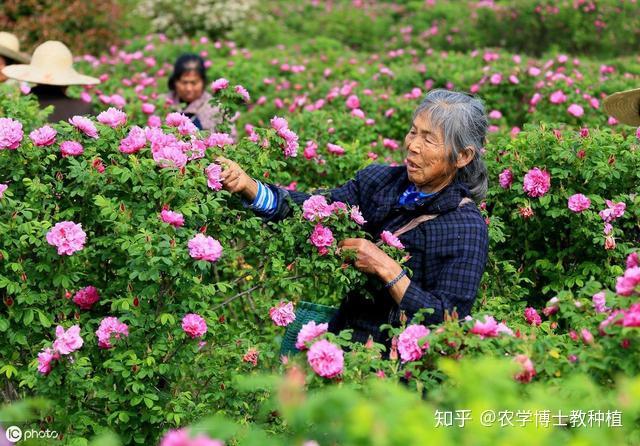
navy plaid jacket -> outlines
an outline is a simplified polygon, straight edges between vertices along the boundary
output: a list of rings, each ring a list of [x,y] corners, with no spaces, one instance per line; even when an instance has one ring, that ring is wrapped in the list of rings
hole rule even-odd
[[[366,221],[364,228],[377,241],[383,230],[395,231],[415,217],[424,214],[439,214],[438,218],[423,223],[399,237],[410,257],[406,265],[412,272],[410,285],[398,306],[377,277],[371,277],[366,288],[374,298],[365,298],[365,293],[357,290],[345,296],[337,313],[329,325],[330,331],[337,333],[343,329],[353,329],[353,341],[365,342],[371,334],[374,341],[389,345],[389,337],[378,328],[383,324],[399,325],[401,311],[410,319],[423,308],[435,310],[430,314],[424,314],[427,325],[443,322],[445,309],[451,312],[455,307],[461,319],[469,314],[475,300],[488,255],[488,229],[476,205],[470,204],[458,207],[462,198],[470,195],[466,185],[456,179],[448,186],[413,209],[398,205],[398,199],[410,184],[405,166],[396,167],[374,164],[358,172],[354,179],[335,189],[315,192],[328,196],[331,200],[359,206]],[[288,198],[300,206],[310,195],[305,193],[285,190],[272,185],[267,185],[277,196],[277,209],[265,220],[276,221],[288,217],[292,210]]]

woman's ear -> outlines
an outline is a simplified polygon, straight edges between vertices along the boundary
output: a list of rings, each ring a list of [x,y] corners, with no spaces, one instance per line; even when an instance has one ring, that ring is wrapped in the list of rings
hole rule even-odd
[[[456,167],[459,169],[463,168],[472,162],[475,156],[475,148],[472,146],[466,146],[463,150],[459,152],[456,162]]]

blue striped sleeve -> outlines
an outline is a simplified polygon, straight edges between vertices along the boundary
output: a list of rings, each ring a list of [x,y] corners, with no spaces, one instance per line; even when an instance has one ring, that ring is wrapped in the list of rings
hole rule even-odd
[[[257,194],[252,203],[247,206],[249,208],[259,213],[267,215],[271,215],[276,210],[277,206],[277,198],[272,190],[260,182],[256,180],[258,188]]]

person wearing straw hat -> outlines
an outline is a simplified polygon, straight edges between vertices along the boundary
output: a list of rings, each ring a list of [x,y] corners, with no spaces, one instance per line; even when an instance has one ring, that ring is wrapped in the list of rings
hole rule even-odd
[[[66,95],[66,88],[71,85],[94,85],[99,83],[99,79],[78,73],[73,67],[73,56],[68,47],[59,41],[47,41],[35,48],[30,64],[19,64],[8,66],[2,69],[2,73],[10,78],[18,80],[38,84],[30,91],[37,96],[41,108],[52,105],[55,111],[48,118],[49,122],[56,122],[67,119],[76,115],[82,115],[93,114],[91,105],[80,100],[71,98]]]
[[[13,34],[6,32],[0,32],[0,69],[1,71],[4,67],[20,63],[29,63],[30,57],[26,54],[20,52],[19,42],[17,37]],[[0,83],[5,82],[8,78],[0,72]]]
[[[620,122],[632,126],[640,126],[640,88],[633,89],[615,93],[605,98],[603,104],[604,109],[607,114],[615,118]]]

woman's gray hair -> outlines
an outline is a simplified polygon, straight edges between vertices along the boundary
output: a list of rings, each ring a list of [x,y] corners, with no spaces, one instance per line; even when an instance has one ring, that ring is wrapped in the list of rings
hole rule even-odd
[[[414,113],[412,119],[423,113],[427,112],[430,123],[434,128],[442,129],[445,147],[450,150],[450,162],[455,163],[459,155],[467,147],[472,147],[474,151],[474,158],[468,165],[458,170],[457,178],[466,184],[470,191],[472,198],[477,202],[483,199],[486,195],[488,187],[488,172],[481,155],[484,150],[488,125],[488,121],[482,101],[465,93],[438,89],[429,91]]]

